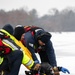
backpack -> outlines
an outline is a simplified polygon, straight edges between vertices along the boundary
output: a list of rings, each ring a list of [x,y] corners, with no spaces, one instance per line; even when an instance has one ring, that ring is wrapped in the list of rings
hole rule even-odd
[[[29,31],[33,32],[31,33],[34,34],[35,34],[35,30],[37,29],[41,29],[43,28],[36,26],[30,25],[28,26],[24,26],[25,33]]]
[[[0,56],[3,56],[10,53],[11,52],[11,48],[5,45],[2,40],[5,39],[9,38],[10,37],[6,36],[0,34]]]

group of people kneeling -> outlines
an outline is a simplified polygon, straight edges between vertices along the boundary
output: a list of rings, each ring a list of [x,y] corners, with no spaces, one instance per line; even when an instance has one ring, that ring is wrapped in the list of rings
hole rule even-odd
[[[40,75],[45,75],[43,74],[50,75],[60,75],[59,71],[60,73],[60,71],[64,73],[66,73],[66,72],[70,74],[69,70],[63,67],[61,67],[57,66],[57,63],[55,54],[53,46],[51,40],[50,40],[52,36],[49,32],[46,31],[42,28],[33,26],[30,30],[30,26],[27,26],[17,25],[14,29],[12,25],[8,24],[4,25],[6,26],[2,26],[4,27],[0,29],[0,75],[18,75],[19,73],[20,68],[21,64],[22,64],[30,70],[29,72],[31,72],[31,74],[32,75],[36,75],[38,72],[39,74]],[[35,53],[38,53],[40,57],[41,61],[41,64],[39,61]],[[26,73],[27,74],[30,75],[30,74],[28,74],[27,70]],[[27,31],[26,29],[27,27]],[[33,74],[34,72],[35,74]]]

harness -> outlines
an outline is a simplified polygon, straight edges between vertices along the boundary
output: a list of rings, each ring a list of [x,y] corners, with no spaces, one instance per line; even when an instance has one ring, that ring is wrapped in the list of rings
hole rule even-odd
[[[25,33],[29,31],[31,32],[32,36],[34,36],[36,32],[42,29],[43,28],[35,26],[31,25],[33,26],[24,26]]]
[[[8,54],[13,50],[10,48],[10,47],[4,44],[3,39],[8,39],[10,37],[8,36],[7,36],[3,33],[0,32],[0,66],[3,62],[5,57],[6,59],[8,59],[7,56],[4,56]],[[8,61],[9,61],[10,60],[8,60]],[[2,73],[3,73],[3,72],[2,71]]]

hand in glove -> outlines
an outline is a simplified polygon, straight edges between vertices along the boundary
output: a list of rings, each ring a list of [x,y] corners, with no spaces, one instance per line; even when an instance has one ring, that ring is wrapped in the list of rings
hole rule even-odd
[[[53,67],[54,75],[60,75],[58,68],[59,67],[54,66],[56,67]]]
[[[34,70],[39,70],[39,69],[41,65],[42,64],[34,64],[32,68]]]
[[[64,73],[68,72],[66,73],[70,74],[69,70],[63,67],[58,67],[58,70],[63,72]]]

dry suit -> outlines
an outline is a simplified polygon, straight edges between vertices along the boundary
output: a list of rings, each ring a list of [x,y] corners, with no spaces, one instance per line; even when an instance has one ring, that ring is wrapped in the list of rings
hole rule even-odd
[[[22,51],[18,50],[18,47],[14,44],[14,42],[12,42],[12,40],[6,34],[1,31],[0,31],[0,38],[3,44],[3,46],[2,47],[0,46],[0,54],[2,54],[0,55],[0,71],[2,71],[3,70],[4,71],[4,70],[7,70],[8,71],[8,74],[5,75],[18,75],[19,72],[20,66],[21,65],[22,59],[23,58],[23,54]],[[3,29],[6,29],[7,30],[7,28],[9,29],[8,31],[10,31],[10,33],[14,31],[12,31],[12,27],[9,24],[3,27]],[[1,49],[4,49],[1,51]],[[6,38],[6,37],[8,37]],[[0,45],[1,45],[1,44]],[[11,51],[10,51],[11,50]],[[7,69],[8,69],[8,70]]]
[[[37,37],[41,34],[45,33],[45,31],[44,30],[40,30],[36,32],[35,35],[32,35],[32,33],[30,31],[25,33],[25,34],[22,35],[23,37],[22,41],[23,43],[30,51],[35,62],[36,61],[38,64],[39,62],[35,54],[37,51],[39,54],[42,62],[48,62],[51,66],[55,67],[53,66],[57,66],[57,64],[54,50],[53,45],[49,37],[45,37],[45,36],[41,39],[39,40],[43,40],[41,41],[45,42],[45,46],[41,46],[39,45]],[[47,42],[45,41],[48,40]]]

